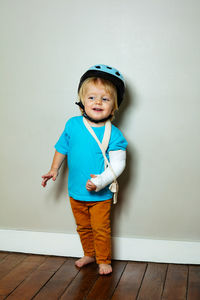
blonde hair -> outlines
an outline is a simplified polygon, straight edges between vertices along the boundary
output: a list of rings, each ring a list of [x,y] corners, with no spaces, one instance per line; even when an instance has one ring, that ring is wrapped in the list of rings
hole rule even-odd
[[[115,86],[108,80],[102,79],[104,78],[94,77],[90,77],[85,80],[81,86],[81,87],[78,94],[79,98],[79,102],[80,100],[83,104],[84,106],[84,101],[83,101],[87,85],[90,83],[96,85],[100,82],[104,87],[107,93],[108,93],[113,96],[114,100],[114,111],[118,110],[117,95],[117,90]],[[82,109],[81,111],[83,112]]]

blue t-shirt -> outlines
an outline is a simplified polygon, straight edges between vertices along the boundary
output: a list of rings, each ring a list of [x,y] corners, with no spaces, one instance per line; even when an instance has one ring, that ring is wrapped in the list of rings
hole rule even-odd
[[[87,181],[91,178],[90,174],[101,174],[104,170],[104,158],[100,149],[96,141],[85,126],[83,122],[83,116],[77,116],[69,119],[66,124],[64,130],[54,148],[60,153],[67,155],[69,173],[68,178],[68,188],[69,196],[76,200],[87,201],[101,201],[111,199],[114,194],[109,190],[108,186],[98,192],[92,191],[87,191],[86,186]],[[118,128],[112,125],[111,135],[107,151],[106,153],[108,158],[108,151],[125,150],[127,146],[127,142]],[[92,127],[100,142],[102,142],[105,126],[100,127]]]

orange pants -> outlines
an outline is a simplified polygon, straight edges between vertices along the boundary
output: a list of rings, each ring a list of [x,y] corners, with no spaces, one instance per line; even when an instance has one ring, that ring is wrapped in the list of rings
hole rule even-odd
[[[72,209],[75,219],[77,227],[77,231],[80,237],[81,242],[85,256],[95,256],[98,264],[111,264],[111,238],[110,217],[111,203],[112,199],[96,202],[79,201],[74,199],[70,197],[70,201]]]

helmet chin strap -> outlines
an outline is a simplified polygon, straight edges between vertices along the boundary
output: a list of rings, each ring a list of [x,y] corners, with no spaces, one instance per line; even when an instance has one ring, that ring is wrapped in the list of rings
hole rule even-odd
[[[104,122],[111,118],[113,116],[111,115],[110,115],[106,118],[100,120],[96,120],[90,117],[86,114],[86,111],[85,113],[84,111],[83,116],[89,120],[90,121],[95,123],[99,123]]]
[[[112,116],[112,114],[105,118],[100,120],[96,120],[87,115],[87,112],[86,114],[85,109],[83,104],[80,100],[79,102],[75,102],[75,104],[77,104],[83,111],[83,116],[89,120],[90,121],[95,123],[99,123],[104,122],[111,118]]]

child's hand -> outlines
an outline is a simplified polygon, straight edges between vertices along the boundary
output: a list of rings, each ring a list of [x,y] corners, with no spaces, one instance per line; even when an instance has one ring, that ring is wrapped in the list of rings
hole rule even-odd
[[[42,176],[43,180],[41,185],[44,187],[46,186],[48,180],[50,180],[52,178],[53,181],[55,181],[58,175],[58,171],[57,169],[53,169],[51,170],[46,174]]]
[[[86,184],[86,189],[89,191],[95,191],[97,187],[96,186],[91,180],[88,180]],[[96,176],[92,174],[91,175],[90,174],[91,178],[95,178]]]

